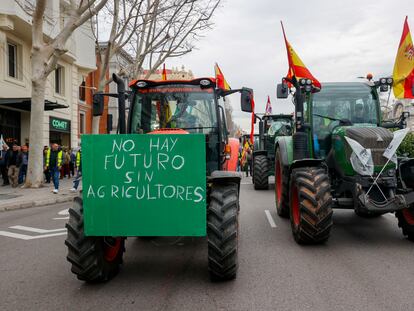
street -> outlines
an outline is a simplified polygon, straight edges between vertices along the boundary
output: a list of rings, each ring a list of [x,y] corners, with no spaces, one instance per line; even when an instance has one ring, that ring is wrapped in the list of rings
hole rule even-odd
[[[88,284],[78,281],[70,271],[70,266],[66,259],[65,234],[63,229],[67,216],[66,209],[70,207],[70,203],[0,213],[0,250],[1,292],[0,310],[340,310],[413,310],[412,286],[414,245],[402,236],[394,215],[388,214],[375,219],[358,218],[352,211],[334,210],[334,225],[331,237],[325,245],[300,247],[293,240],[289,221],[278,217],[275,211],[273,190],[254,191],[250,178],[245,178],[241,187],[240,204],[239,272],[236,280],[222,283],[210,283],[207,269],[207,247],[205,239],[180,238],[158,238],[150,239],[128,238],[122,271],[112,281],[102,284]]]

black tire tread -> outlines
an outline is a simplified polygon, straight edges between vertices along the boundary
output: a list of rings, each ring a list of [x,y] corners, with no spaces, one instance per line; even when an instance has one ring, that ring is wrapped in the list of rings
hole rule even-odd
[[[253,177],[254,189],[257,190],[267,190],[269,185],[268,181],[269,169],[269,162],[266,156],[264,155],[258,155],[254,157]]]
[[[238,185],[234,183],[226,184],[213,184],[210,193],[207,220],[208,252],[208,263],[211,280],[220,281],[235,279],[238,267],[237,259],[238,245],[238,224],[239,200]]]
[[[118,273],[120,265],[122,262],[122,256],[125,249],[123,239],[120,251],[116,259],[110,263],[106,262],[103,256],[103,250],[102,245],[103,237],[86,237],[84,234],[83,224],[84,226],[82,200],[81,198],[75,198],[73,207],[69,209],[69,220],[66,225],[67,231],[67,236],[65,243],[68,249],[67,260],[72,264],[71,271],[76,275],[78,279],[89,282],[98,282],[107,281]]]
[[[295,226],[293,221],[292,210],[290,215],[293,235],[296,241],[300,244],[315,244],[322,243],[328,240],[333,222],[332,219],[333,214],[332,207],[332,197],[330,191],[330,184],[328,176],[324,169],[312,167],[310,168],[299,168],[293,170],[291,183],[295,183],[298,193],[300,217],[299,225]]]

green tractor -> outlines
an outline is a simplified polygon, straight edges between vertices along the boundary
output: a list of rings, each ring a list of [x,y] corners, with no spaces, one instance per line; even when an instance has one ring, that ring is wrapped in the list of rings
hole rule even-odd
[[[395,213],[404,235],[414,241],[414,159],[385,157],[384,151],[392,149],[394,135],[390,129],[405,128],[408,112],[403,113],[397,122],[384,122],[381,118],[381,114],[378,90],[387,91],[393,82],[391,78],[383,78],[376,82],[358,83],[324,83],[321,90],[314,87],[311,79],[284,78],[277,88],[277,98],[287,98],[291,92],[295,106],[294,133],[290,136],[277,136],[275,146],[275,199],[278,216],[289,218],[294,238],[298,244],[311,244],[324,242],[329,238],[332,225],[333,208],[352,209],[361,217],[373,217],[388,213]],[[294,87],[289,89],[288,83]]]
[[[181,236],[208,237],[208,268],[211,279],[220,281],[234,279],[238,270],[239,202],[240,176],[236,171],[239,141],[228,137],[223,100],[225,96],[240,91],[243,109],[251,110],[252,89],[225,90],[217,88],[215,78],[206,78],[178,81],[163,81],[135,80],[130,85],[131,91],[126,91],[123,80],[114,74],[113,81],[118,85],[118,92],[109,94],[98,93],[94,95],[94,115],[102,115],[104,95],[118,98],[118,134],[108,135],[82,135],[82,160],[83,188],[82,195],[74,199],[73,207],[69,211],[65,244],[68,250],[67,259],[71,265],[71,271],[81,280],[88,282],[99,282],[108,280],[117,274],[122,263],[126,238],[131,236],[146,237]],[[125,99],[129,100],[129,113],[126,119]]]
[[[255,121],[259,120],[258,128],[259,126],[258,142],[254,149],[253,156],[253,182],[255,190],[267,190],[269,185],[268,181],[270,176],[274,174],[275,141],[276,137],[283,136],[288,136],[292,135],[292,130],[293,122],[292,115],[288,114],[262,115],[255,114]]]

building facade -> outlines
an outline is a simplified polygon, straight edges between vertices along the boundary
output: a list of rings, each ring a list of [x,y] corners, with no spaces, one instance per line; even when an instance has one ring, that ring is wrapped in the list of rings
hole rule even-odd
[[[0,131],[7,143],[15,140],[21,144],[30,144],[31,74],[31,65],[30,56],[32,43],[31,38],[32,25],[30,16],[27,12],[34,9],[35,1],[27,0],[21,2],[25,10],[14,0],[0,0]],[[38,120],[44,124],[44,145],[48,145],[53,141],[65,146],[76,147],[79,143],[79,126],[83,126],[82,120],[86,117],[79,109],[79,102],[82,95],[80,91],[90,72],[96,69],[95,54],[95,43],[90,27],[87,23],[75,31],[67,43],[68,52],[60,59],[56,68],[49,76],[47,82],[45,102],[45,114],[43,120]],[[65,7],[70,4],[65,0],[48,0],[44,20],[44,34],[47,40],[58,34],[65,22]]]

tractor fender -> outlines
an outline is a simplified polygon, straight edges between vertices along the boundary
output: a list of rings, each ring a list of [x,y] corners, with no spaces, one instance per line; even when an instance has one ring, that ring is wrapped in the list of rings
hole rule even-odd
[[[225,171],[217,170],[212,172],[210,176],[208,176],[207,181],[209,183],[236,183],[238,186],[239,191],[240,189],[241,175],[239,172],[231,171]]]
[[[228,146],[229,144],[231,149],[230,154],[230,159],[226,160],[225,164],[224,165],[226,171],[236,171],[237,169],[238,156],[240,143],[238,139],[234,138],[229,138],[228,142]]]
[[[318,159],[307,158],[299,160],[294,160],[291,165],[290,167],[290,171],[291,171],[296,168],[305,167],[321,167],[325,169],[327,172],[327,167],[325,161],[322,159]]]

